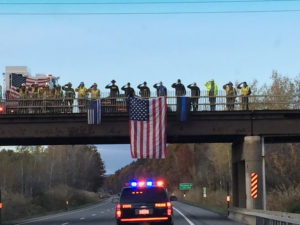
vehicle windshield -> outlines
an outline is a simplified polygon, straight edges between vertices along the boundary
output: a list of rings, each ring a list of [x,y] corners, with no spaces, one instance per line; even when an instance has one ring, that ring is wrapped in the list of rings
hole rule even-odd
[[[155,203],[164,202],[168,201],[168,197],[164,189],[162,188],[156,188],[142,189],[127,188],[123,189],[120,199],[120,203]]]

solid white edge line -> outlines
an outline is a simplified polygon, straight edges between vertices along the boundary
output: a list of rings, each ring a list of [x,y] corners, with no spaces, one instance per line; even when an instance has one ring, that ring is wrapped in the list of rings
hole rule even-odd
[[[194,223],[187,218],[184,214],[174,207],[172,208],[177,211],[190,225],[194,225]]]

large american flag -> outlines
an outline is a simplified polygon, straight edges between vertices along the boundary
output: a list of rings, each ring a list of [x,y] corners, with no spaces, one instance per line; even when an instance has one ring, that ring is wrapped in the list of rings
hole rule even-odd
[[[19,97],[19,93],[17,91],[18,87],[19,89],[23,83],[25,84],[26,88],[30,87],[33,84],[37,83],[39,87],[43,86],[50,81],[51,76],[49,76],[45,78],[36,78],[23,76],[22,74],[11,73],[13,74],[10,74],[10,79],[11,86],[9,90],[7,90],[7,94],[10,96],[8,97],[17,98]]]
[[[132,158],[164,158],[167,156],[166,139],[166,115],[167,110],[166,97],[161,97],[150,99],[143,99],[135,97],[129,99],[129,113],[130,119],[129,123],[130,141],[131,154]]]

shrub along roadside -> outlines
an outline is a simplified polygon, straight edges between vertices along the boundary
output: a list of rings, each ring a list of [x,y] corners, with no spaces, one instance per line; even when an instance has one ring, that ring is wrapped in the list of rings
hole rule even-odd
[[[3,221],[9,221],[14,220],[22,218],[28,218],[34,216],[38,216],[47,214],[50,212],[58,211],[66,209],[66,201],[68,201],[70,208],[76,207],[90,203],[94,203],[100,200],[97,193],[71,188],[67,186],[60,185],[55,187],[51,190],[46,192],[42,195],[34,198],[25,196],[19,194],[5,193],[3,197]]]

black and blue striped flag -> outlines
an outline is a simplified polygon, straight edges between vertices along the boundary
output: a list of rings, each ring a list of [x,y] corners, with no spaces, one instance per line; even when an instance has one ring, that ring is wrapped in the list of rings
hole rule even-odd
[[[88,124],[92,124],[96,125],[101,123],[101,99],[96,99],[98,100],[92,100],[88,101],[88,111],[87,109],[88,117]]]
[[[190,113],[191,103],[191,99],[192,98],[183,96],[181,97],[177,97],[177,120],[182,121],[180,122],[187,121],[189,119]]]

